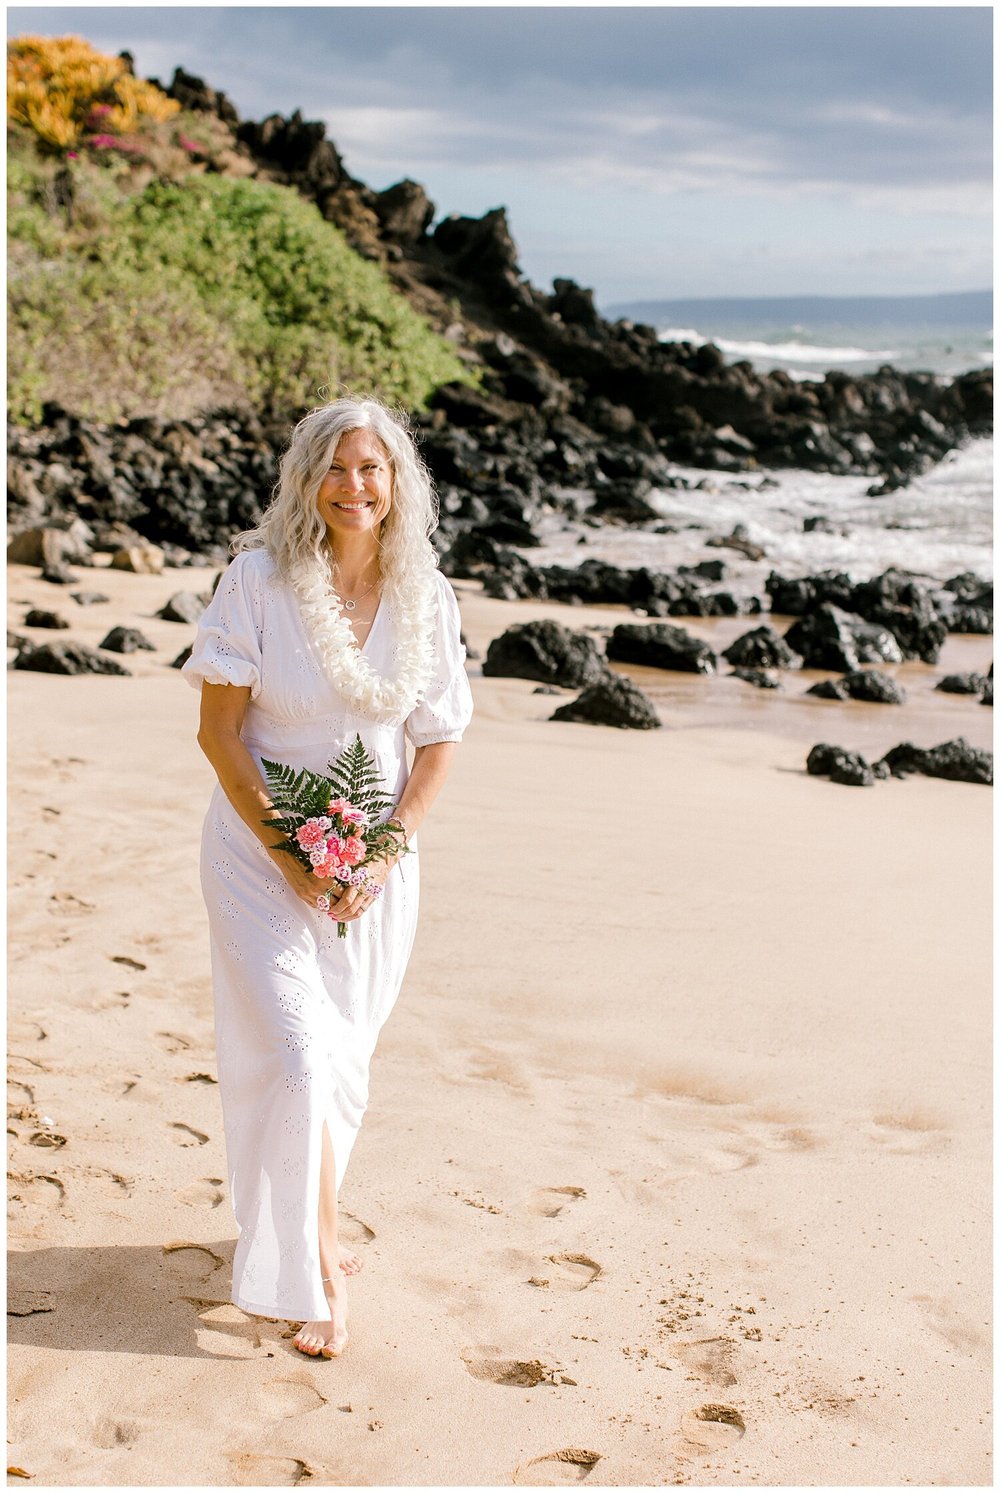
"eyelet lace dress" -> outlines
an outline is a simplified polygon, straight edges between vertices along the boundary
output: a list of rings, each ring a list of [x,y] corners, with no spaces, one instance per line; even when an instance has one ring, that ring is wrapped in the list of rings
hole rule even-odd
[[[204,822],[200,875],[210,924],[216,1046],[231,1200],[239,1231],[234,1259],[232,1301],[250,1314],[321,1320],[329,1311],[321,1279],[318,1215],[323,1123],[328,1126],[334,1152],[338,1192],[367,1105],[369,1069],[378,1034],[397,998],[413,943],[418,909],[419,856],[404,855],[388,878],[383,894],[338,940],[335,922],[297,897],[217,784]],[[251,688],[241,738],[259,766],[262,757],[322,772],[359,733],[396,802],[408,777],[406,746],[460,740],[473,712],[457,603],[448,581],[435,571],[434,674],[422,697],[404,719],[377,721],[367,717],[331,684],[303,621],[297,596],[265,550],[239,554],[227,569],[202,619],[184,674],[197,689],[203,681]],[[404,646],[385,591],[362,653],[373,670],[389,680],[400,670]]]

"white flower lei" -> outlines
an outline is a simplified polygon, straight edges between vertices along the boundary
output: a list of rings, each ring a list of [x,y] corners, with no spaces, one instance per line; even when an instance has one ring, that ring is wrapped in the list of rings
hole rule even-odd
[[[384,723],[405,720],[417,703],[433,677],[436,662],[433,644],[435,618],[433,575],[423,574],[385,585],[381,604],[390,606],[402,655],[399,671],[394,681],[384,678],[371,665],[360,650],[337,595],[322,572],[316,566],[308,566],[291,579],[309,637],[328,679],[361,714]]]

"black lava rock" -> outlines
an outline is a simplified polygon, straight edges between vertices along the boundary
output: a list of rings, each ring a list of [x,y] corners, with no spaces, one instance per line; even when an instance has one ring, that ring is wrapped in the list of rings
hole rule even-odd
[[[936,683],[935,689],[948,693],[978,695],[983,693],[988,682],[986,676],[975,672],[946,675]]]
[[[111,629],[99,645],[103,649],[124,654],[140,650],[155,651],[155,645],[148,640],[140,630],[123,626],[117,626]]]
[[[881,574],[854,587],[850,607],[871,623],[890,628],[906,658],[919,658],[928,663],[935,663],[948,631],[944,615],[927,583],[902,571],[890,569]]]
[[[70,624],[57,613],[42,609],[32,608],[25,616],[24,625],[29,627],[58,630],[64,630],[69,628]]]
[[[715,673],[718,665],[717,657],[707,643],[693,636],[684,629],[668,623],[658,622],[643,624],[620,624],[614,628],[607,646],[608,659],[658,668],[706,674]]]
[[[763,668],[758,668],[739,666],[732,670],[731,675],[759,688],[772,689],[782,689],[781,682],[777,674]]]
[[[27,646],[21,650],[14,662],[14,669],[67,675],[98,674],[131,676],[129,670],[96,650],[76,642],[66,641]]]
[[[558,707],[551,717],[552,720],[591,723],[626,729],[659,729],[662,724],[649,698],[628,677],[609,674],[584,690],[576,699]]]
[[[838,680],[820,682],[809,688],[805,693],[823,698],[843,700],[852,699],[874,703],[903,704],[906,699],[905,690],[893,679],[882,671],[874,670],[854,670]]]
[[[785,645],[801,655],[804,667],[851,671],[866,662],[902,662],[902,651],[893,633],[887,628],[864,621],[832,604],[823,603],[791,625],[784,636]]]
[[[993,753],[973,748],[963,736],[931,748],[920,748],[909,742],[900,743],[884,754],[883,760],[894,777],[903,777],[914,772],[934,777],[990,785],[993,781]]]
[[[67,564],[61,562],[57,564],[46,565],[41,572],[41,579],[48,583],[63,586],[77,583],[77,577]]]
[[[178,592],[155,614],[160,619],[175,622],[193,624],[198,622],[208,602],[207,598],[188,592]]]
[[[980,606],[963,604],[956,607],[947,620],[948,631],[960,634],[990,635],[993,631],[993,610]]]
[[[580,687],[594,682],[606,672],[606,663],[591,638],[552,621],[530,621],[511,627],[491,642],[482,666],[484,675],[495,677],[517,677],[571,687]]]
[[[183,649],[171,663],[171,668],[181,669],[193,653],[193,645],[189,645]]]
[[[771,610],[779,614],[801,616],[826,602],[846,610],[850,608],[854,586],[847,573],[831,571],[820,572],[806,577],[788,579],[772,571],[766,580],[765,589],[771,600]]]
[[[722,651],[722,657],[733,665],[751,669],[774,668],[795,668],[801,664],[801,659],[771,626],[764,624],[742,635]]]
[[[102,593],[86,591],[71,593],[72,599],[81,606],[88,606],[105,603],[109,602],[110,598]]]
[[[831,777],[831,781],[850,786],[873,786],[877,773],[862,755],[821,742],[810,750],[806,763],[807,772],[812,775]]]

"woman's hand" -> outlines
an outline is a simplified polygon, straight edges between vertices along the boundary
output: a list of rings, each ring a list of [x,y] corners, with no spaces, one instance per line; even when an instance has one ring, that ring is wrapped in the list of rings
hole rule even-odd
[[[330,917],[342,922],[357,920],[373,905],[377,895],[372,895],[372,884],[384,887],[395,861],[394,857],[370,862],[364,867],[368,878],[367,882],[342,888],[340,898],[334,901],[334,895],[340,884],[334,883],[331,893]]]
[[[330,879],[318,877],[304,867],[293,855],[279,851],[272,851],[271,857],[292,889],[299,898],[315,911],[318,897],[324,893],[330,893],[331,897],[341,890],[341,884]]]

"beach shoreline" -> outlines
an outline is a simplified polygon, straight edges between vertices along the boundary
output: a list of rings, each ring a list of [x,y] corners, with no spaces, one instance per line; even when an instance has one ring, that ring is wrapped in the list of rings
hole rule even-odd
[[[151,615],[178,589],[205,590],[211,566],[141,577],[97,567],[79,577],[112,601],[83,609],[24,567],[9,566],[10,626],[20,632],[24,605],[57,607],[92,645],[115,623],[141,627],[158,651],[123,658],[134,679],[10,673],[11,1222],[9,1459],[40,1485],[551,1485],[990,1485],[990,795],[980,786],[914,777],[858,792],[805,774],[807,736],[855,748],[990,732],[992,713],[973,700],[924,697],[932,674],[987,665],[993,639],[949,637],[939,666],[905,665],[912,701],[901,708],[771,699],[736,680],[673,676],[661,684],[664,730],[634,733],[548,721],[558,699],[470,666],[477,711],[441,800],[421,831],[422,916],[407,981],[374,1057],[371,1104],[341,1192],[345,1236],[366,1259],[352,1293],[352,1340],[342,1361],[317,1366],[292,1350],[285,1323],[247,1317],[227,1301],[234,1237],[214,1063],[207,927],[197,882],[197,840],[213,777],[195,742],[197,696],[167,665],[194,631]],[[610,627],[625,610],[490,600],[475,582],[456,581],[466,635],[476,653],[513,622],[548,615],[572,627]],[[670,619],[720,643],[768,619]]]

